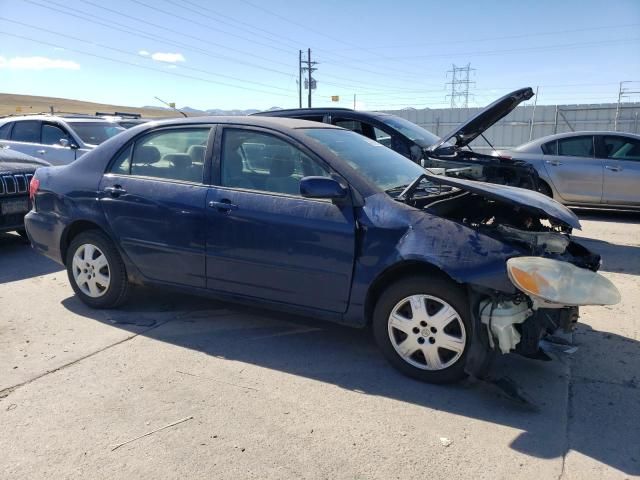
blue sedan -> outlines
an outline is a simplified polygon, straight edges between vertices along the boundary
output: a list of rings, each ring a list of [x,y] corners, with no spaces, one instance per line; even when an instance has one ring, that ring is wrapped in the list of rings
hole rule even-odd
[[[360,327],[371,324],[381,351],[394,366],[411,377],[432,382],[453,382],[468,374],[481,376],[494,352],[541,358],[538,340],[560,328],[571,329],[576,321],[579,305],[616,303],[620,297],[614,285],[597,273],[600,257],[575,242],[568,232],[580,226],[574,214],[553,200],[533,191],[432,175],[410,160],[356,133],[329,125],[292,119],[248,117],[205,117],[146,123],[115,136],[68,166],[39,168],[29,187],[34,209],[26,216],[26,230],[35,249],[65,266],[76,296],[94,308],[115,308],[126,300],[132,284],[160,286],[297,313]]]

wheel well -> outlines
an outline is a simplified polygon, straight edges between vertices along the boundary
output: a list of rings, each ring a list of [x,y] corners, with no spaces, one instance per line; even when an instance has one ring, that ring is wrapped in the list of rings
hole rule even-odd
[[[382,292],[390,285],[401,278],[413,275],[432,275],[444,277],[451,279],[443,270],[429,263],[418,261],[407,261],[392,266],[380,274],[371,285],[368,290],[365,303],[365,318],[367,324],[371,323],[375,306]]]
[[[75,237],[81,233],[90,230],[98,230],[102,231],[102,228],[94,222],[84,220],[80,220],[73,223],[67,227],[61,238],[61,242],[60,249],[62,259],[66,265],[66,260],[67,250],[69,246]]]
[[[553,198],[553,190],[549,184],[549,183],[542,179],[539,179],[538,184],[539,182],[539,189],[541,190],[545,190],[541,193],[546,193],[549,197]]]

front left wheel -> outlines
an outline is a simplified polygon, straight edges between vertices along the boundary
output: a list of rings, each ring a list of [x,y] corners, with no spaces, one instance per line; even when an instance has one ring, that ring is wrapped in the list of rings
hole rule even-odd
[[[84,303],[94,308],[113,308],[123,304],[128,295],[129,287],[125,266],[123,261],[113,242],[103,233],[97,230],[91,230],[81,233],[73,239],[68,249],[66,262],[68,277],[74,291]]]
[[[385,290],[378,301],[374,311],[373,326],[375,338],[384,355],[391,364],[403,373],[413,378],[432,383],[450,383],[463,379],[466,375],[464,369],[465,359],[470,343],[471,331],[470,314],[466,292],[451,280],[437,276],[429,277],[417,276],[404,279],[393,284]]]

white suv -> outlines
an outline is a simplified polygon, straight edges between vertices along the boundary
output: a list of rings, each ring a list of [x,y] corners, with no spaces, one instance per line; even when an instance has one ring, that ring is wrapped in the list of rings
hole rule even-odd
[[[42,114],[38,115],[7,117],[0,119],[0,148],[9,148],[44,160],[53,165],[66,165],[109,138],[125,130],[117,124],[98,117],[90,116],[59,116]]]

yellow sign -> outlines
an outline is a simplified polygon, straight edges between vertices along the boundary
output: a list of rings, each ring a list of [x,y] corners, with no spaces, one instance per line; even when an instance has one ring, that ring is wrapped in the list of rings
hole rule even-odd
[[[171,108],[175,108],[176,105],[175,102],[170,102],[169,105]]]
[[[22,107],[20,106],[16,106],[16,112],[22,112]]]
[[[339,102],[339,96],[335,95],[337,96],[331,96],[331,101],[334,102]]]

